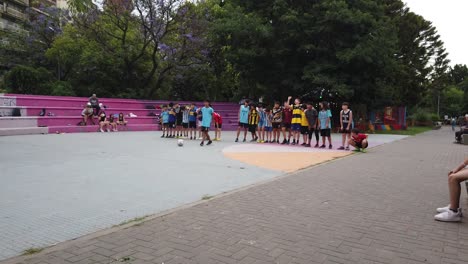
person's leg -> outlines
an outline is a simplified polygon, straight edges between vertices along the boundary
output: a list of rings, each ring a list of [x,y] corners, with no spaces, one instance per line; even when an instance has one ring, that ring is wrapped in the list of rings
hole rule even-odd
[[[221,139],[221,135],[222,129],[221,127],[219,128],[218,137],[219,135],[218,139]]]
[[[348,144],[352,146],[357,149],[357,145],[355,141],[352,139],[351,138],[348,142]]]
[[[460,201],[461,187],[460,185],[462,181],[468,180],[468,169],[464,169],[456,173],[452,174],[448,177],[448,181],[450,198],[450,209],[454,210],[458,210],[459,207],[460,209]]]
[[[244,124],[244,142],[246,139],[248,130],[248,126]]]
[[[282,130],[283,138],[283,143],[286,143],[287,139],[286,138],[286,127],[283,126],[281,129]]]
[[[241,128],[240,122],[237,130],[236,140],[237,139],[238,140],[240,134]]]
[[[366,139],[364,139],[361,144],[363,149],[366,149],[368,146],[368,140]]]
[[[347,138],[347,133],[342,133],[342,147],[344,148],[345,147],[345,143]]]
[[[315,129],[315,131],[316,145],[320,144],[319,143],[319,129]]]
[[[207,128],[205,131],[205,137],[208,141],[208,145],[211,144],[211,139],[209,134],[209,130]]]

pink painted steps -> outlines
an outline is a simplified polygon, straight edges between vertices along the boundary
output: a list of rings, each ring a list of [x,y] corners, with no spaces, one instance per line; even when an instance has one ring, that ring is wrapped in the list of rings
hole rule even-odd
[[[31,125],[40,133],[64,133],[87,132],[95,132],[99,130],[97,125],[80,126],[76,125],[81,121],[81,112],[89,98],[77,97],[43,96],[11,94],[0,95],[0,116],[7,116],[14,119],[24,118],[24,115],[34,121]],[[121,127],[120,130],[125,131],[154,131],[159,130],[158,119],[153,115],[159,115],[160,109],[148,109],[154,107],[158,108],[160,105],[169,103],[166,101],[154,101],[130,99],[99,98],[100,102],[106,106],[106,114],[113,114],[123,113],[129,123],[126,127]],[[222,115],[223,119],[223,130],[235,130],[237,127],[237,119],[238,105],[234,103],[216,102],[212,104],[214,109]],[[11,128],[15,128],[15,124],[10,122],[8,127],[6,121],[0,120],[0,129],[6,127]],[[12,117],[14,108],[18,108],[22,117]],[[42,109],[45,109],[46,116],[38,116]],[[178,102],[183,105],[187,105],[191,102]],[[201,106],[202,102],[195,102],[196,106]],[[17,131],[13,131],[3,134],[10,135]],[[131,113],[137,117],[127,117]]]

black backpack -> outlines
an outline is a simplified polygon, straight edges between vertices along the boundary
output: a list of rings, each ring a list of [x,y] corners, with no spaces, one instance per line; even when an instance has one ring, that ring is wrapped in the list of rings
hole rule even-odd
[[[12,116],[17,117],[21,116],[21,113],[20,108],[14,108],[12,112]]]

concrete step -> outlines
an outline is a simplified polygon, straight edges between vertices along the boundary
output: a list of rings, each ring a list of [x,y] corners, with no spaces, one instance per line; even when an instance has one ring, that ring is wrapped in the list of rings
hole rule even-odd
[[[94,132],[99,132],[99,126],[95,125],[82,126],[78,126],[74,125],[76,126],[52,126],[48,127],[48,132],[51,133],[73,133]],[[158,131],[159,129],[159,125],[153,124],[129,124],[126,126],[118,126],[118,128],[119,132],[130,131]]]
[[[13,116],[14,109],[19,109],[20,111],[21,116],[27,116],[27,110],[25,107],[9,106],[4,106],[0,105],[0,117],[2,117],[9,116],[7,117]]]
[[[42,127],[20,127],[18,128],[0,128],[0,136],[5,136],[20,135],[24,135],[43,134],[47,134],[48,132],[48,128]]]
[[[15,128],[34,127],[38,127],[38,118],[36,117],[0,117],[0,128]]]

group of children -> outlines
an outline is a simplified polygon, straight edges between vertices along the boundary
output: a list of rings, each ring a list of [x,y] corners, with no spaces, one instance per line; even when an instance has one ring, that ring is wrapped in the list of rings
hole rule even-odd
[[[295,99],[294,104],[291,104],[292,97],[288,97],[288,100],[281,106],[279,101],[275,102],[273,108],[264,108],[262,104],[257,105],[246,100],[240,107],[239,114],[239,125],[237,131],[237,136],[235,142],[239,142],[239,135],[243,129],[244,135],[243,142],[246,142],[247,133],[251,132],[251,142],[268,143],[276,143],[280,144],[280,136],[283,135],[283,139],[282,144],[300,145],[306,147],[312,147],[312,139],[315,134],[315,148],[326,148],[326,142],[328,139],[328,148],[333,149],[331,138],[332,124],[332,115],[327,102],[321,102],[319,112],[315,109],[312,103],[301,104],[300,99]],[[348,103],[343,103],[340,115],[340,132],[342,135],[342,145],[337,149],[342,150],[349,150],[350,145],[359,150],[365,150],[368,146],[367,135],[363,134],[357,129],[353,128],[353,116]],[[319,145],[319,134],[322,138],[322,143]]]
[[[222,118],[220,114],[215,112],[208,100],[206,100],[203,107],[197,108],[193,102],[187,106],[182,106],[178,103],[170,103],[167,105],[163,105],[160,116],[160,121],[162,125],[162,132],[163,130],[162,138],[180,138],[184,137],[194,141],[197,137],[197,127],[202,141],[200,145],[203,146],[206,139],[208,141],[207,145],[213,144],[211,138],[209,135],[209,130],[213,121],[215,126],[215,136],[213,140],[220,140],[221,136],[222,122]]]
[[[115,114],[110,114],[107,116],[104,110],[106,108],[101,104],[99,104],[99,110],[96,114],[91,103],[87,103],[86,108],[82,112],[82,117],[83,119],[80,123],[80,125],[87,125],[89,119],[94,126],[94,118],[98,118],[99,130],[101,132],[117,132],[117,126],[126,126],[127,122],[123,113]]]
[[[306,147],[312,147],[312,139],[315,135],[315,148],[326,148],[327,140],[329,149],[333,148],[331,139],[332,125],[332,115],[327,102],[319,102],[320,110],[316,110],[312,103],[301,104],[300,99],[295,99],[294,104],[290,104],[292,97],[288,97],[287,101],[281,106],[279,101],[275,102],[273,108],[266,108],[261,104],[256,105],[247,100],[240,106],[239,115],[239,124],[235,142],[239,142],[239,134],[244,131],[243,143],[247,140],[247,133],[251,132],[251,142],[299,145]],[[213,121],[215,129],[215,136],[213,140],[221,140],[222,116],[213,110],[209,101],[205,101],[203,107],[197,108],[193,103],[187,106],[182,106],[178,103],[171,103],[162,106],[160,117],[163,133],[161,137],[166,138],[179,138],[184,137],[192,140],[197,138],[197,131],[199,131],[203,146],[205,140],[208,140],[208,145],[213,143],[208,133]],[[353,114],[348,103],[343,103],[340,113],[340,127],[339,131],[342,135],[342,145],[337,149],[342,150],[349,150],[351,145],[358,150],[365,150],[368,146],[367,135],[363,134],[357,129],[353,127]],[[282,134],[283,140],[279,142]],[[320,135],[322,139],[320,145]]]

